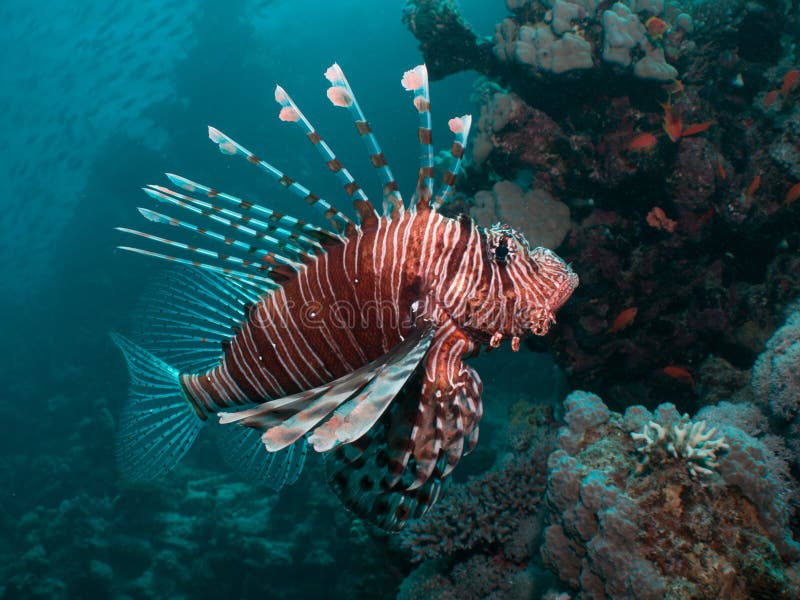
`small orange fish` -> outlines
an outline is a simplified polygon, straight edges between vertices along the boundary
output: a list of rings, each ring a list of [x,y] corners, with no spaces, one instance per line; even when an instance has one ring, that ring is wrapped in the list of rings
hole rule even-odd
[[[628,147],[630,150],[637,151],[645,151],[650,150],[656,146],[657,142],[656,136],[651,133],[642,133],[629,142]]]
[[[718,176],[721,181],[725,181],[727,178],[727,174],[724,165],[723,161],[719,156],[716,161],[716,167]]]
[[[665,103],[661,105],[664,109],[663,129],[667,134],[671,141],[676,142],[680,139],[682,133],[683,127],[682,119],[672,106],[669,100]]]
[[[657,40],[661,39],[668,28],[668,26],[666,22],[658,17],[654,16],[646,20],[645,25],[649,37],[653,40]]]
[[[751,198],[753,197],[756,192],[760,187],[761,183],[761,178],[760,174],[757,174],[752,181],[746,190],[746,195]]]
[[[765,109],[769,109],[774,103],[777,98],[779,91],[777,90],[770,90],[765,96],[763,103]]]
[[[681,80],[675,79],[662,86],[669,94],[674,95],[679,94],[684,92],[684,86]]]
[[[797,69],[793,69],[786,73],[783,79],[782,85],[780,91],[782,95],[786,96],[794,90],[797,86],[800,78],[800,74]]]
[[[662,208],[655,206],[648,214],[645,221],[652,227],[671,233],[673,233],[677,226],[677,222],[667,217]]]
[[[677,381],[688,385],[693,389],[695,386],[695,382],[693,377],[689,371],[684,367],[673,365],[669,365],[661,369],[662,372],[669,377]]]
[[[800,198],[800,183],[796,183],[789,189],[785,197],[784,204],[788,205]]]
[[[694,124],[686,127],[681,133],[682,137],[685,137],[698,134],[705,131],[711,127],[716,122],[713,120],[698,124]]]
[[[615,333],[630,326],[633,323],[639,308],[636,307],[630,307],[619,313],[614,319],[607,333]]]

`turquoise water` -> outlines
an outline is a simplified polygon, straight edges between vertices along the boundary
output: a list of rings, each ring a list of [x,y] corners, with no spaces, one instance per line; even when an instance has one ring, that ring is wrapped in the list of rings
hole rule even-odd
[[[3,395],[0,414],[0,598],[511,598],[789,598],[798,596],[798,503],[800,404],[797,298],[800,294],[800,96],[790,74],[800,66],[797,4],[778,2],[630,3],[642,42],[633,45],[631,67],[603,58],[606,2],[471,1],[418,3],[308,0],[82,3],[5,1],[1,8],[0,128],[6,141],[0,171],[6,186],[2,232]],[[334,60],[343,67],[406,197],[416,186],[419,150],[416,115],[399,81],[406,69],[437,59],[455,71],[431,82],[435,150],[449,150],[449,118],[474,114],[467,164],[444,214],[468,213],[484,227],[503,220],[569,261],[582,282],[546,338],[524,338],[519,354],[504,346],[470,361],[484,384],[480,444],[459,465],[437,508],[398,535],[382,531],[347,511],[326,484],[323,458],[311,451],[299,481],[277,493],[240,476],[221,459],[214,432],[205,432],[178,468],[151,482],[122,479],[113,455],[129,379],[109,331],[132,332],[140,294],[169,266],[115,249],[131,242],[113,227],[147,227],[135,207],[155,207],[139,188],[167,184],[164,171],[178,173],[239,195],[257,194],[264,206],[324,226],[324,219],[241,160],[223,157],[207,138],[208,124],[218,128],[325,197],[342,197],[339,184],[296,129],[280,121],[273,93],[278,83],[298,102],[357,180],[377,198],[381,194],[351,120],[327,100],[324,72]],[[484,50],[478,57],[444,25],[424,54],[402,15],[426,15],[434,7],[458,8]],[[537,26],[556,39],[579,37],[592,50],[586,67],[559,71],[529,59]],[[671,436],[704,419],[720,454],[697,461]],[[640,77],[632,64],[660,50],[676,77]],[[576,9],[564,30],[552,35],[554,12]],[[670,105],[681,116],[683,131],[669,133]],[[670,30],[658,38],[650,17],[663,18]],[[692,29],[678,27],[683,11],[693,17]]]

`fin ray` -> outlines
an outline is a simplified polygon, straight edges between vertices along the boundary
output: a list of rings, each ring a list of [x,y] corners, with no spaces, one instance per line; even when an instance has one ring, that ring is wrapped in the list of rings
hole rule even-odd
[[[123,477],[130,479],[152,479],[174,468],[194,442],[203,424],[193,407],[184,394],[180,384],[178,370],[119,334],[111,333],[112,339],[123,353],[129,370],[131,380],[128,403],[122,413],[116,451],[118,466]]]

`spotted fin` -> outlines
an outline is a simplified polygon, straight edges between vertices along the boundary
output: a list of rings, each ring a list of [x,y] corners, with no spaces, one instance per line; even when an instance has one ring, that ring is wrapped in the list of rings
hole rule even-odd
[[[402,529],[408,519],[422,517],[438,499],[446,482],[444,460],[423,485],[411,490],[409,486],[414,480],[414,463],[403,465],[398,457],[414,444],[409,438],[418,412],[419,403],[421,368],[414,375],[375,426],[365,435],[351,443],[341,445],[325,455],[326,471],[329,485],[343,503],[358,516],[386,530],[395,531]]]
[[[361,517],[385,529],[400,530],[408,519],[422,517],[439,498],[453,469],[462,457],[474,448],[478,435],[478,424],[482,415],[481,393],[482,385],[477,373],[465,364],[462,381],[449,409],[428,412],[430,423],[429,439],[423,438],[426,400],[422,396],[422,371],[420,367],[378,422],[368,433],[352,443],[340,446],[325,455],[328,482],[343,503]],[[418,446],[425,447],[425,452],[417,453]],[[431,458],[420,462],[417,455]]]
[[[262,441],[269,452],[279,451],[311,432],[309,440],[318,451],[327,451],[339,444],[353,441],[368,431],[386,409],[422,360],[431,343],[434,330],[429,324],[415,329],[399,344],[387,354],[357,370],[328,384],[287,397],[264,403],[254,408],[235,412],[220,413],[220,422],[224,424],[237,423],[263,431]]]

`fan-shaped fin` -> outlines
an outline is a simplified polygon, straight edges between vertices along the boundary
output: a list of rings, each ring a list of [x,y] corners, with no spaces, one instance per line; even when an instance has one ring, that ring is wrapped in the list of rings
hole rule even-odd
[[[180,267],[167,270],[161,274],[142,297],[137,306],[134,317],[134,328],[130,335],[140,346],[164,360],[182,372],[203,372],[214,366],[223,355],[223,343],[233,338],[247,315],[247,308],[259,299],[258,294],[251,290],[215,273],[198,269]]]
[[[325,451],[340,442],[353,441],[353,436],[369,430],[415,370],[429,348],[433,335],[433,330],[428,324],[412,331],[405,339],[387,354],[357,370],[328,384],[287,397],[264,403],[254,408],[232,413],[220,413],[220,423],[237,423],[264,431],[262,439],[268,450],[277,451],[296,441],[316,428],[321,428],[319,436],[314,432],[309,439],[318,451]],[[334,411],[347,403],[357,406],[365,403],[371,406],[358,412],[348,407],[343,410],[351,420],[345,425],[340,422],[341,414],[337,415]],[[329,418],[334,420],[334,424],[343,424],[341,435],[338,428],[324,423]],[[336,441],[331,439],[335,433]]]

